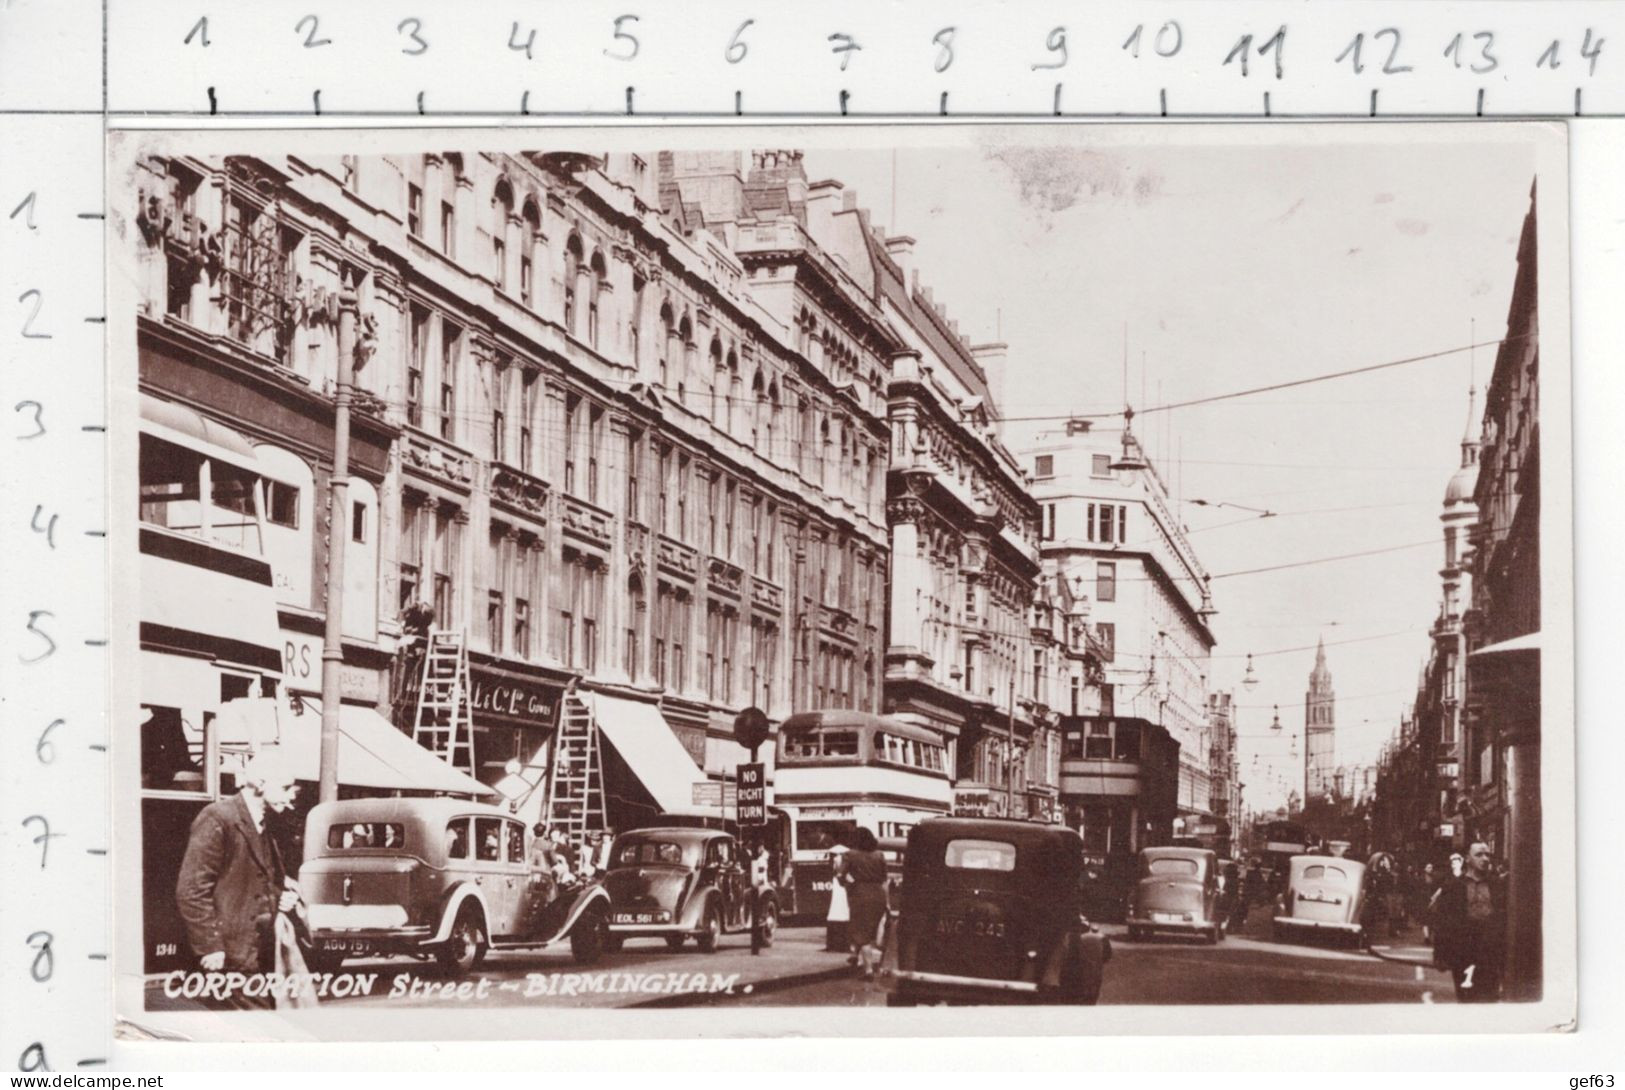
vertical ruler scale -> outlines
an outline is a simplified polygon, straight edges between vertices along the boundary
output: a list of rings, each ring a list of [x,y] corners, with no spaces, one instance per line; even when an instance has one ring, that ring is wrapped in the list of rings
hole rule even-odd
[[[99,1069],[108,1055],[108,787],[106,557],[103,235],[103,116],[100,6],[81,2],[58,5],[10,4],[0,11],[0,308],[0,550],[5,559],[5,591],[0,597],[0,875],[0,1069],[63,1072]]]

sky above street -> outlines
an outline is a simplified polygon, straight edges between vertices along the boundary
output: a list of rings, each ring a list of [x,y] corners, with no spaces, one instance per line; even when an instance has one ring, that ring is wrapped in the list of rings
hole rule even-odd
[[[1309,129],[1219,127],[990,129],[892,148],[877,130],[838,149],[805,144],[808,177],[842,179],[887,233],[913,235],[922,279],[972,341],[1007,341],[1012,374],[999,410],[1009,418],[1119,411],[1126,395],[1140,409],[1492,341],[1504,334],[1521,224],[1528,209],[1539,128],[1327,125]],[[1303,700],[1317,639],[1324,637],[1337,695],[1337,763],[1372,764],[1412,700],[1440,595],[1442,493],[1459,463],[1470,380],[1482,387],[1494,362],[1494,346],[1364,375],[1136,418],[1135,431],[1171,489],[1215,590],[1213,687],[1235,690],[1247,806],[1278,806],[1302,780],[1301,762],[1288,759],[1294,732],[1302,746]],[[1375,555],[1247,575],[1234,573],[1371,550]],[[1250,692],[1239,685],[1251,652],[1259,684]],[[1275,704],[1285,728],[1277,739],[1268,730]],[[1565,225],[1541,224],[1546,239]]]

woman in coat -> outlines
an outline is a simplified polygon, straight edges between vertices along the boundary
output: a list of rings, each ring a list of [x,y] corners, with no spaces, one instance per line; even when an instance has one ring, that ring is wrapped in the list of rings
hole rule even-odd
[[[844,855],[845,878],[850,909],[850,935],[861,963],[864,979],[872,979],[881,956],[880,929],[887,913],[887,872],[885,859],[874,833],[860,826],[852,835],[852,849]]]

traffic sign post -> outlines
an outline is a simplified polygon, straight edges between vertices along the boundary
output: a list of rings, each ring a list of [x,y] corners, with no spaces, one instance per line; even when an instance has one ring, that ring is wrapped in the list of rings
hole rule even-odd
[[[746,840],[752,865],[749,872],[751,925],[751,953],[759,955],[762,945],[760,910],[761,891],[755,887],[754,861],[761,848],[761,829],[766,824],[765,767],[758,759],[759,748],[771,735],[771,726],[766,714],[759,708],[752,706],[741,711],[736,717],[734,725],[735,740],[749,751],[750,761],[736,770],[736,816],[742,838]]]

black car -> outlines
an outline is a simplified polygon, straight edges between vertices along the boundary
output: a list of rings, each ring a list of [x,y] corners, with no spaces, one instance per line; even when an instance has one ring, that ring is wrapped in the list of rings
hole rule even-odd
[[[772,944],[779,913],[776,891],[764,882],[754,882],[746,860],[735,838],[726,832],[702,828],[644,828],[619,836],[613,844],[610,867],[602,882],[609,894],[608,949],[618,949],[625,938],[660,937],[675,951],[692,936],[702,952],[714,952],[722,935],[753,930],[752,901],[756,912],[754,924],[764,946]]]
[[[1110,943],[1083,915],[1083,845],[1074,830],[1012,820],[945,818],[923,821],[908,836],[900,903],[888,926],[880,978],[891,1006],[911,1006],[922,1002],[1088,1004],[1097,1002]]]

